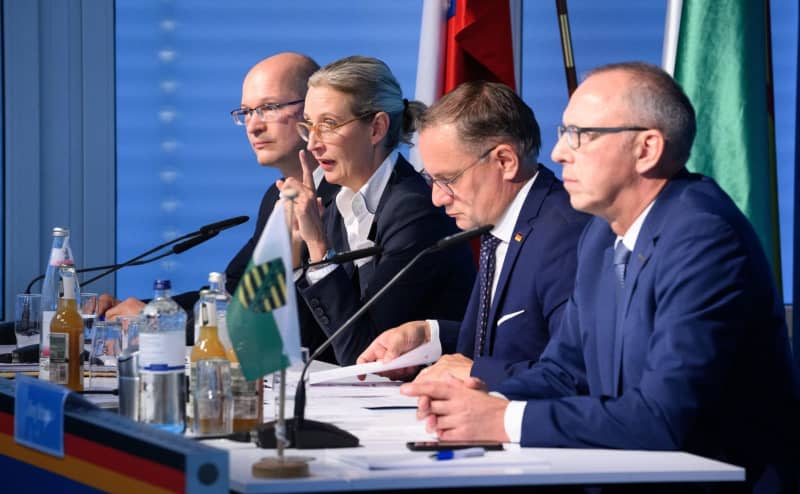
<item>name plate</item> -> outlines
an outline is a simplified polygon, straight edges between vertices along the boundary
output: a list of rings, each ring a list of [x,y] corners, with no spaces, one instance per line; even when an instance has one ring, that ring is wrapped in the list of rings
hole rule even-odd
[[[14,439],[18,443],[57,457],[64,458],[64,406],[70,390],[64,387],[45,381],[18,374],[15,380]]]

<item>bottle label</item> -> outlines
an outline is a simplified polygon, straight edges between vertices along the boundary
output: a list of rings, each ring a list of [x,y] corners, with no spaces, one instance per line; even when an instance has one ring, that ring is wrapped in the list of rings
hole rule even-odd
[[[42,336],[41,338],[42,348],[40,348],[40,355],[46,357],[50,356],[50,327],[52,320],[55,315],[56,311],[43,311],[42,314],[43,321],[42,322]]]
[[[234,417],[237,419],[257,419],[259,410],[258,387],[259,380],[250,381],[246,381],[244,377],[239,364],[231,364],[231,371],[232,391],[234,402]]]
[[[68,380],[69,362],[68,354],[69,346],[69,334],[65,333],[50,333],[50,381],[59,384],[67,384]]]
[[[181,331],[170,331],[166,332],[140,332],[139,337],[139,365],[141,370],[155,372],[183,372],[185,368],[184,360],[185,348],[185,333]]]
[[[65,250],[62,246],[61,248],[52,248],[49,261],[50,266],[59,266],[63,264],[66,257]]]
[[[187,419],[194,419],[194,396],[196,389],[197,384],[196,382],[197,378],[196,373],[196,363],[192,362],[187,366],[188,372],[188,380],[189,384],[188,388],[186,413]]]

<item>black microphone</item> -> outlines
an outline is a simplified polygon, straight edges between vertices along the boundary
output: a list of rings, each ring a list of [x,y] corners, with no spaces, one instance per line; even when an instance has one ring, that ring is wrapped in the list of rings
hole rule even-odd
[[[113,265],[107,270],[100,274],[83,282],[82,286],[86,286],[124,267],[132,265],[138,265],[152,262],[172,254],[179,254],[196,246],[218,235],[218,231],[211,234],[203,234],[197,235],[175,245],[168,251],[159,255],[144,261],[132,262],[129,261],[124,263]]]
[[[473,238],[488,232],[495,226],[492,225],[485,225],[444,237],[435,244],[436,249],[431,252],[445,249],[449,247],[472,239]]]
[[[309,263],[304,268],[327,264],[339,264],[359,259],[381,254],[384,251],[382,246],[375,245],[374,246],[335,254],[328,259]]]
[[[494,225],[486,225],[449,236],[421,251],[365,303],[312,353],[301,372],[295,395],[294,417],[286,421],[286,433],[289,446],[299,449],[309,449],[355,447],[359,445],[358,438],[332,424],[304,419],[306,397],[305,376],[312,361],[331,345],[334,340],[372,307],[390,287],[394,285],[401,277],[423,257],[465,241],[492,229]],[[261,425],[257,430],[257,445],[262,448],[276,448],[276,441],[274,433],[276,422],[272,421]]]
[[[203,234],[190,239],[184,241],[175,245],[171,249],[171,254],[179,254],[196,246],[216,236],[220,232],[218,230],[211,234]]]
[[[249,216],[239,216],[208,224],[200,227],[199,232],[202,235],[212,235],[218,233],[223,230],[233,227],[246,222],[249,220]]]

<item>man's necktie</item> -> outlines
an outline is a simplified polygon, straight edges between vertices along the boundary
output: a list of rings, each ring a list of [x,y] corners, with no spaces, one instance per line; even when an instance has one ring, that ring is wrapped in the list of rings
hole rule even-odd
[[[495,255],[496,249],[501,240],[490,234],[484,234],[481,238],[479,261],[479,270],[480,294],[478,318],[477,336],[475,356],[481,356],[484,352],[487,330],[490,306],[492,301],[491,292],[495,269]]]
[[[627,249],[622,241],[620,241],[615,248],[613,261],[620,288],[624,288],[627,264],[631,254],[631,251]]]

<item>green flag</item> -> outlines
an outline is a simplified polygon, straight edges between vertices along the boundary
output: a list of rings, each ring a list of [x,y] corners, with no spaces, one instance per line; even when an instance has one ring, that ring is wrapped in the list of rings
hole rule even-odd
[[[292,273],[285,266],[292,266],[290,241],[286,224],[283,203],[278,201],[253,252],[253,256],[233,296],[226,313],[227,326],[233,348],[239,360],[244,377],[249,381],[301,361],[296,299]]]
[[[669,8],[664,54],[664,69],[671,71],[671,54],[674,54],[674,77],[683,88],[696,109],[698,129],[688,166],[692,170],[713,177],[732,198],[753,225],[772,264],[779,287],[781,283],[779,226],[777,200],[773,97],[768,0],[683,0],[682,4],[673,0]]]

